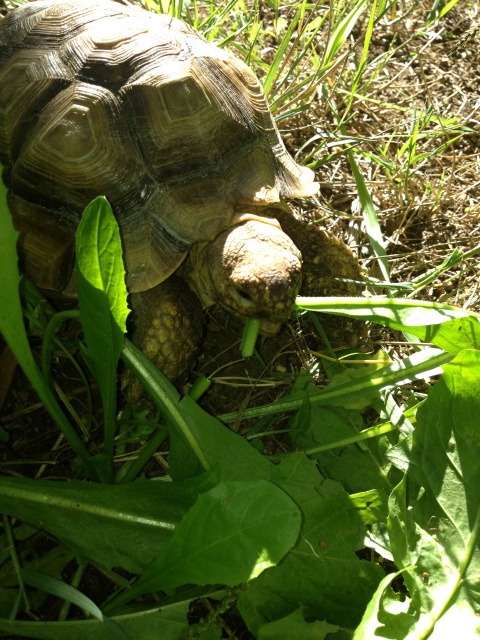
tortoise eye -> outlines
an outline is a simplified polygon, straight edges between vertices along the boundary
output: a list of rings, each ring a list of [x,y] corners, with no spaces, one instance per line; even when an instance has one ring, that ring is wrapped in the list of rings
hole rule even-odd
[[[253,302],[253,300],[251,296],[242,289],[238,287],[236,289],[237,294],[243,299],[246,301]]]

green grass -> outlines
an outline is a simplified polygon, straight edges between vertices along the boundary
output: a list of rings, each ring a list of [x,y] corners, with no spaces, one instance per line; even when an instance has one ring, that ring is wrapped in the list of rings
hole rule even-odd
[[[0,212],[0,331],[76,457],[64,479],[31,479],[23,470],[37,461],[23,458],[19,474],[7,459],[0,480],[0,512],[4,513],[0,544],[0,634],[44,638],[221,638],[222,629],[228,637],[270,639],[314,638],[367,640],[376,637],[443,640],[457,627],[468,640],[479,636],[480,437],[477,423],[480,410],[480,328],[475,291],[460,295],[478,272],[478,246],[441,247],[434,256],[413,232],[420,218],[437,215],[449,220],[452,200],[460,199],[464,177],[473,175],[470,159],[461,157],[474,134],[460,112],[447,112],[427,75],[440,35],[448,44],[447,19],[458,19],[456,2],[415,5],[379,2],[293,3],[283,7],[273,0],[261,4],[180,2],[160,5],[149,0],[147,6],[187,20],[213,41],[245,59],[262,80],[276,119],[293,154],[318,171],[323,190],[315,204],[325,225],[337,233],[345,219],[359,232],[359,255],[367,273],[365,295],[357,298],[298,298],[296,308],[368,321],[371,335],[381,334],[373,352],[318,350],[281,399],[214,417],[196,403],[202,391],[183,396],[124,336],[127,309],[118,233],[101,199],[86,212],[79,237],[80,312],[83,337],[79,346],[56,335],[66,316],[51,316],[33,288],[20,299],[15,242],[3,191]],[[52,348],[87,365],[101,398],[88,401],[84,419],[73,410],[51,370]],[[117,392],[117,364],[120,357],[138,377],[158,412],[152,420],[139,407],[123,407]],[[41,623],[25,612],[42,610],[48,593],[65,602],[57,618]],[[23,314],[44,338],[41,369],[21,319]],[[103,575],[109,586],[88,596],[90,576]],[[167,470],[163,480],[152,479],[149,469],[155,459]],[[248,419],[248,439],[226,427]],[[0,426],[0,440],[9,441],[11,431]],[[201,612],[202,621],[188,619],[189,610]],[[101,259],[104,246],[116,265]]]

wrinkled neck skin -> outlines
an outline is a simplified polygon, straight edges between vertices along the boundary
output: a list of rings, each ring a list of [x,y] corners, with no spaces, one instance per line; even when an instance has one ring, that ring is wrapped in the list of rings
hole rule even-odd
[[[260,320],[260,332],[265,335],[275,335],[281,326],[288,318],[301,284],[301,254],[293,242],[282,230],[274,215],[276,209],[268,208],[268,217],[263,210],[250,207],[250,212],[239,211],[235,217],[233,225],[221,233],[212,242],[193,245],[185,266],[184,275],[205,306],[218,303],[243,320],[251,316]],[[283,205],[279,205],[279,210],[284,210]]]

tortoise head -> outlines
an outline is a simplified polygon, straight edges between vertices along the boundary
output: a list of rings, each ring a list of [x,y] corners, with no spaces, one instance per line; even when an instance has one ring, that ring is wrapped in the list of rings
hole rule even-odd
[[[264,335],[275,335],[283,322],[287,320],[300,287],[302,261],[300,252],[292,241],[281,229],[276,220],[264,219],[254,216],[248,216],[237,224],[228,228],[217,236],[214,241],[193,247],[190,260],[194,270],[190,279],[205,305],[217,302],[242,319],[250,317],[258,318],[261,323],[260,331]]]

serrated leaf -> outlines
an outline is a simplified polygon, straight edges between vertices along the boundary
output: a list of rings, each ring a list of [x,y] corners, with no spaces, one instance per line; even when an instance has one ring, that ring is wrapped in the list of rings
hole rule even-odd
[[[19,478],[0,477],[0,512],[13,516],[34,524],[55,536],[76,553],[109,569],[118,566],[132,572],[140,572],[144,570],[171,536],[176,526],[195,501],[199,493],[210,489],[217,481],[216,477],[209,474],[184,483],[173,483],[158,481],[139,481],[123,485],[100,485],[84,482],[57,482]]]
[[[301,517],[298,507],[283,491],[271,483],[262,480],[253,482],[245,481],[222,482],[210,491],[200,496],[195,504],[177,527],[172,538],[165,546],[152,564],[124,596],[120,596],[115,605],[148,592],[170,589],[187,584],[205,585],[210,584],[236,585],[247,581],[263,572],[266,568],[276,565],[294,544],[300,531]]]
[[[372,439],[361,448],[356,444],[341,446],[331,450],[313,453],[316,448],[357,435],[366,427],[360,411],[334,406],[322,406],[310,401],[308,417],[295,414],[290,421],[290,437],[296,448],[303,451],[308,451],[310,456],[316,460],[320,471],[324,476],[341,482],[346,490],[353,493],[376,489],[390,492],[391,488],[388,483],[388,472],[390,464],[385,462],[384,454],[390,445],[388,435]],[[299,378],[292,394],[294,395],[300,385],[311,394],[316,390],[312,379],[303,380]],[[371,366],[356,370],[360,379],[364,369],[368,372]],[[328,389],[336,389],[337,382],[329,384]],[[371,399],[366,389],[364,394],[371,404]],[[341,381],[337,384],[346,384]]]
[[[187,422],[190,430],[199,443],[207,461],[214,468],[219,467],[222,480],[239,480],[247,478],[251,480],[270,479],[273,464],[266,457],[262,455],[244,438],[226,428],[219,420],[206,412],[188,396],[184,396],[179,404],[183,416]],[[170,440],[171,451],[169,459],[172,475],[175,479],[180,478],[191,477],[198,473],[198,467],[193,463],[189,464],[188,460],[191,455],[186,449],[184,439],[178,429],[171,433]]]
[[[125,631],[131,638],[145,640],[181,640],[188,631],[188,622],[187,617],[190,601],[186,600],[166,606],[150,608],[109,618]],[[41,640],[65,640],[69,639],[94,640],[112,640],[114,637],[108,627],[98,620],[75,620],[64,622],[47,622],[15,621],[0,619],[0,633],[4,633],[10,636],[16,635],[22,638],[37,638]]]
[[[275,467],[272,479],[297,502],[302,512],[302,532],[297,544],[276,567],[269,569],[259,576],[239,598],[238,607],[250,630],[255,634],[265,624],[289,614],[302,605],[305,617],[322,620],[345,627],[353,627],[360,622],[363,612],[383,575],[382,570],[373,563],[359,560],[354,551],[362,546],[365,529],[362,520],[350,498],[339,483],[323,479],[316,469],[314,462],[309,460],[302,454],[288,456],[279,466]]]
[[[158,369],[127,339],[122,354],[123,359],[139,379],[144,387],[151,395],[152,400],[161,411],[169,428],[170,445],[169,462],[170,475],[176,482],[195,477],[204,469],[219,468],[222,480],[259,479],[270,479],[272,463],[263,456],[242,437],[226,428],[219,420],[206,412],[188,394],[180,400],[180,394]]]
[[[408,608],[398,613],[385,612],[378,622],[383,634],[392,632],[399,626],[397,615],[401,615],[403,628],[408,629],[403,636],[406,640],[437,639],[447,638],[456,625],[461,625],[463,637],[475,637],[480,634],[480,624],[477,617],[480,586],[480,433],[478,429],[478,416],[480,412],[480,352],[472,350],[462,351],[450,364],[445,365],[443,378],[432,388],[426,401],[418,410],[416,429],[411,435],[390,451],[389,456],[396,466],[406,472],[406,479],[396,487],[390,499],[389,534],[395,564],[401,569],[416,568],[404,571],[404,579],[409,593]]]

